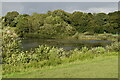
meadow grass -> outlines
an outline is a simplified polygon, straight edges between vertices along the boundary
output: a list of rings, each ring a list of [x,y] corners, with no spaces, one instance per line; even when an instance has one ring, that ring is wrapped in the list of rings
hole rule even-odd
[[[42,68],[29,68],[26,72],[14,73],[14,72],[10,74],[3,75],[3,77],[8,78],[117,78],[118,76],[118,57],[115,55],[111,56],[100,56],[90,60],[88,59],[89,60],[79,61],[79,60],[74,62],[68,63],[63,64],[55,66],[49,66]]]

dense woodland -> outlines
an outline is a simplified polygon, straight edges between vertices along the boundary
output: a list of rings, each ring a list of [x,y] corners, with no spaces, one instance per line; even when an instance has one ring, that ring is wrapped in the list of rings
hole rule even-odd
[[[117,11],[106,14],[107,13],[85,13],[77,11],[76,11],[72,13],[65,12],[64,10],[58,9],[59,10],[49,11],[44,14],[33,13],[32,15],[24,14],[19,14],[19,13],[15,11],[11,12],[9,12],[4,16],[2,18],[3,22],[3,26],[6,26],[15,27],[16,29],[17,34],[20,34],[18,35],[22,37],[37,36],[35,37],[39,36],[41,38],[48,38],[60,36],[59,37],[67,36],[71,36],[75,34],[76,32],[80,33],[84,33],[86,32],[91,34],[98,33],[109,33],[116,34],[120,33],[120,11]]]

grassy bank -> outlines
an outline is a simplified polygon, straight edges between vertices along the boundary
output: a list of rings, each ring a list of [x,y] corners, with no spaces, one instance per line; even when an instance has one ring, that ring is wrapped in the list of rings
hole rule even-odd
[[[43,68],[31,68],[27,70],[29,71],[18,73],[14,73],[5,75],[2,77],[13,78],[117,78],[118,76],[118,57],[116,56],[101,56],[99,57],[94,58],[96,59],[91,60],[77,61],[70,63],[54,66],[51,66]]]
[[[41,34],[43,35],[39,34],[29,33],[30,34],[25,34],[24,37],[31,38],[52,38],[56,39],[54,38],[59,39],[72,39],[85,40],[105,40],[112,41],[116,41],[120,40],[120,36],[117,34],[104,33],[102,34],[91,34],[83,33],[79,33],[75,32],[77,33],[72,36],[66,36],[68,35],[64,36],[66,35],[63,36],[59,35],[55,36],[45,35]]]
[[[67,38],[74,39],[78,39],[82,40],[80,39],[87,40],[105,40],[112,41],[116,41],[120,40],[119,38],[120,36],[117,34],[104,33],[102,34],[96,34],[82,33],[77,33],[71,37],[69,37]]]

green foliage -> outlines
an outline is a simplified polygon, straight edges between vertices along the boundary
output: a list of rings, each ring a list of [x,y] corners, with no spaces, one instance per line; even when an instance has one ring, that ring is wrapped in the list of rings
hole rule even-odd
[[[23,52],[18,53],[20,54],[12,54],[11,57],[9,57],[3,58],[7,61],[4,64],[4,70],[3,68],[4,74],[14,72],[19,72],[23,69],[24,70],[26,70],[31,67],[37,68],[41,68],[47,66],[53,66],[65,63],[74,62],[72,61],[80,60],[80,61],[88,59],[93,59],[97,56],[103,55],[104,56],[117,55],[118,50],[117,50],[118,45],[113,44],[112,45],[112,46],[108,46],[113,48],[114,50],[109,49],[109,51],[108,51],[108,47],[105,47],[107,48],[99,47],[94,48],[90,49],[86,48],[88,47],[83,47],[81,50],[77,49],[72,50],[68,51],[63,51],[65,50],[53,47],[45,46],[40,46],[34,50]],[[18,66],[23,65],[20,67]],[[113,46],[114,45],[114,49]]]
[[[59,9],[57,10],[52,11],[54,12],[49,12],[49,16],[50,15],[54,17],[58,16],[67,23],[70,24],[71,23],[70,18],[71,14],[64,11],[64,10]]]
[[[17,27],[16,30],[17,34],[19,34],[19,36],[23,37],[25,33],[29,33],[29,27],[30,29],[29,25],[30,27],[27,17],[24,17],[24,15],[19,15],[16,19],[16,24],[17,22],[16,27]]]
[[[90,50],[89,51],[94,54],[103,54],[107,51],[102,47],[95,47],[97,48],[93,48]]]
[[[111,46],[106,46],[106,50],[110,51],[119,52],[120,50],[120,42],[116,42],[110,45]]]
[[[113,37],[117,38],[111,34],[106,34],[109,33],[117,33],[118,35],[119,31],[116,29],[119,29],[119,26],[117,25],[118,21],[118,16],[117,16],[119,12],[120,11],[107,14],[101,13],[93,14],[89,13],[75,12],[71,14],[66,12],[62,10],[56,10],[54,11],[50,11],[46,14],[39,14],[35,13],[30,16],[26,14],[20,15],[16,12],[8,12],[6,16],[4,16],[2,21],[4,25],[3,32],[3,44],[2,48],[3,52],[3,64],[4,68],[3,69],[4,73],[20,72],[22,69],[25,70],[30,67],[36,67],[34,68],[56,65],[61,64],[67,62],[72,62],[76,60],[79,60],[92,59],[97,56],[104,55],[113,55],[111,54],[118,55],[115,53],[119,52],[120,44],[120,43],[114,43],[109,46],[105,47],[98,47],[90,49],[86,48],[88,47],[84,47],[81,49],[76,49],[68,51],[66,51],[61,48],[51,47],[44,45],[38,47],[33,50],[27,51],[23,51],[20,48],[21,43],[18,37],[22,37],[47,38],[62,38],[68,36],[73,36],[73,38],[79,39],[80,36],[81,38],[80,32],[87,36],[89,35],[92,36],[96,36],[92,34],[95,33],[105,33],[102,35],[97,35],[103,40],[109,40],[107,39]],[[9,26],[11,27],[6,27]]]
[[[82,20],[83,16],[83,13],[81,12],[74,12],[71,16],[71,20],[72,24],[76,26],[81,24],[81,22],[83,19]]]
[[[84,53],[88,52],[89,49],[86,47],[82,47],[81,49],[82,53]]]
[[[11,12],[9,12],[5,15],[3,19],[4,19],[5,22],[3,22],[3,25],[7,26],[11,26],[11,27],[15,26],[15,23],[13,22],[15,18],[16,17],[20,14],[19,13],[15,11]]]
[[[12,56],[10,55],[18,52],[19,52],[20,46],[20,42],[18,38],[16,37],[18,37],[16,33],[14,32],[15,31],[10,28],[11,27],[6,27],[8,28],[3,29],[3,33],[2,38],[3,38],[2,43],[3,56],[2,54],[3,57],[7,57]]]
[[[70,36],[74,34],[75,34],[75,32],[76,30],[68,24],[63,22],[64,23],[54,24],[55,25],[51,24],[43,24],[45,25],[41,27],[38,33],[42,35],[41,36],[43,35],[44,37],[48,37],[48,39],[50,35],[51,39],[53,37],[59,37]]]
[[[30,15],[28,18],[28,22],[30,26],[29,27],[29,33],[37,33],[40,27],[44,25],[44,20],[46,19],[47,15],[48,14],[41,14],[33,13],[31,17]]]
[[[42,46],[38,46],[40,47],[35,49],[35,53],[37,56],[36,57],[38,61],[40,61],[48,59],[48,54],[51,48],[52,47]]]
[[[49,16],[44,20],[45,24],[61,24],[63,21],[59,16],[53,17],[54,16]]]
[[[48,63],[50,65],[56,65],[61,64],[61,60],[58,55],[59,53],[59,52],[55,50],[57,49],[52,50],[54,49],[50,50],[49,54],[49,58]]]
[[[59,37],[72,36],[76,33],[84,33],[89,35],[96,33],[104,33],[104,32],[108,33],[119,34],[120,29],[119,24],[119,17],[120,11],[116,11],[108,14],[102,13],[85,13],[77,11],[76,11],[72,13],[68,13],[63,10],[59,9],[58,10],[50,11],[49,10],[46,14],[42,14],[34,13],[31,15],[24,14],[22,15],[17,12],[13,11],[14,12],[8,12],[3,18],[2,16],[3,25],[5,26],[16,27],[16,31],[19,36],[24,37],[29,37],[29,33],[30,34],[40,35],[43,39],[44,38],[50,37],[50,38],[59,36]],[[105,38],[106,37],[103,37],[103,41]]]

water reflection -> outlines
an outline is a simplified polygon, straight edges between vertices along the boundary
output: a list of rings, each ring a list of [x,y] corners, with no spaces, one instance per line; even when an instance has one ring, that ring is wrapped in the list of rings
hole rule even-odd
[[[54,46],[65,49],[65,50],[69,50],[77,48],[80,48],[85,46],[89,48],[94,47],[103,46],[103,47],[112,43],[111,41],[97,40],[73,40],[59,39],[24,39],[23,41],[22,39],[22,44],[23,50],[30,50],[32,48],[38,47],[39,45],[43,45]]]

